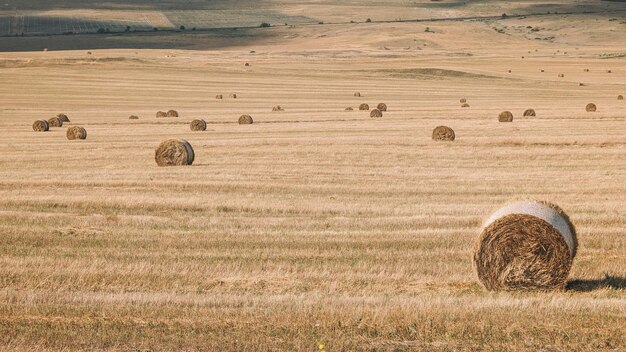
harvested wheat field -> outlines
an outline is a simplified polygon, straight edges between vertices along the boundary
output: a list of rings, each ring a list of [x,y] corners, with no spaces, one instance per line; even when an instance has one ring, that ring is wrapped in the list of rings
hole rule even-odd
[[[556,1],[405,2],[286,1],[250,2],[165,1],[99,2],[68,1],[52,9],[42,2],[9,0],[7,10],[0,9],[0,51],[0,350],[5,351],[537,351],[624,351],[626,342],[626,105],[615,97],[626,92],[626,2]],[[482,262],[475,249],[483,234],[501,222],[486,223],[488,217],[509,204],[529,200],[559,205],[576,229],[577,250],[570,254],[552,227],[546,230],[552,240],[515,247],[524,259],[548,253],[557,242],[562,265],[541,266],[542,277],[505,278],[488,264],[500,247],[494,246]],[[105,27],[114,33],[39,36],[46,23],[83,29]],[[453,142],[433,142],[433,129],[450,125],[458,138]],[[47,119],[63,111],[72,121],[39,134]],[[389,105],[383,119],[371,119],[360,103]],[[85,140],[69,141],[65,133],[74,125],[89,131]],[[192,132],[190,120],[203,118],[209,132]],[[505,110],[516,116],[511,123],[500,123],[496,117]],[[237,92],[237,99],[215,99],[218,94]],[[537,111],[538,118],[523,118],[529,106]],[[146,31],[123,31],[127,22]],[[169,109],[176,109],[182,118],[166,118]],[[595,113],[585,112],[589,101],[598,105]],[[288,108],[279,114],[271,110],[278,103]],[[396,21],[429,18],[441,19],[427,22]],[[512,217],[523,225],[538,220]],[[472,109],[459,108],[462,96]]]

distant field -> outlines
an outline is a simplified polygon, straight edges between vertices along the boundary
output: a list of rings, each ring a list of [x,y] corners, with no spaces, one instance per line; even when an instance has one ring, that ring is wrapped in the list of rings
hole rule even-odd
[[[34,14],[29,12],[21,13],[12,16],[0,15],[0,36],[31,35],[62,34],[95,33],[99,31],[115,32],[136,31],[150,31],[155,28],[173,30],[178,29],[183,26],[190,30],[197,29],[244,27],[258,27],[263,22],[282,25],[287,23],[292,24],[317,23],[314,19],[303,16],[291,16],[270,11],[248,10],[202,10],[186,11],[147,12],[141,11],[119,12],[112,11],[96,12],[89,13],[68,11],[49,14]]]
[[[376,21],[387,21],[478,16],[499,16],[507,11],[509,15],[540,14],[560,12],[599,12],[608,16],[612,13],[623,17],[622,11],[626,11],[626,4],[582,1],[554,2],[550,4],[512,1],[442,2],[420,1],[410,2],[396,0],[361,3],[356,1],[288,1],[272,0],[252,3],[248,1],[227,2],[223,1],[158,2],[148,1],[118,2],[49,2],[33,1],[7,2],[0,9],[0,36],[95,33],[99,31],[113,32],[162,30],[176,30],[183,26],[189,29],[209,29],[258,26],[262,23],[277,25],[295,25],[340,22],[365,22],[368,18]]]

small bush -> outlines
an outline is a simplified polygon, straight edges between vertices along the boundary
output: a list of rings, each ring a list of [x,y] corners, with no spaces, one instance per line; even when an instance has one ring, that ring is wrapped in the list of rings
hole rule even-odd
[[[260,25],[261,28],[271,27],[271,25],[270,24],[266,22],[262,22]]]

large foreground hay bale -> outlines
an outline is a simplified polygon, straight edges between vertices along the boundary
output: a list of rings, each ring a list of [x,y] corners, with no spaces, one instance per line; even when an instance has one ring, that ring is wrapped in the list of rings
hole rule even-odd
[[[537,289],[542,290],[561,289],[565,287],[567,279],[577,248],[577,243],[575,229],[564,212],[555,205],[539,202],[524,201],[511,204],[495,212],[485,223],[474,249],[473,261],[480,282],[489,290]]]
[[[272,111],[276,112],[277,111],[284,111],[284,109],[279,105],[275,106],[272,109]]]
[[[253,120],[251,116],[249,115],[243,114],[245,115],[241,115],[238,121],[239,124],[253,124]]]
[[[624,100],[624,99],[623,95],[618,95],[617,99],[620,100]]]
[[[207,123],[202,119],[195,119],[190,123],[190,127],[191,131],[205,131],[207,128]]]
[[[191,145],[186,140],[179,140],[171,139],[161,143],[155,152],[155,160],[158,166],[171,166],[192,165],[195,157],[194,151]]]
[[[460,100],[461,101],[459,102],[463,104],[467,102],[467,99],[465,98],[461,98]]]
[[[523,116],[528,117],[535,117],[536,115],[536,113],[534,109],[528,109],[524,111]]]
[[[383,112],[387,111],[387,105],[384,103],[380,103],[377,105],[377,109]]]
[[[58,114],[57,116],[62,122],[67,123],[65,122],[69,123],[70,121],[70,120],[67,115],[66,115],[62,113]]]
[[[166,113],[162,111],[158,111],[156,114],[156,117],[159,118],[163,118],[167,117],[167,114]]]
[[[586,111],[589,112],[595,112],[597,111],[597,107],[594,103],[590,103],[586,105]]]
[[[504,111],[500,113],[498,118],[499,122],[512,122],[513,120],[513,114],[509,111]]]
[[[364,103],[359,106],[359,110],[364,111],[366,111],[370,109],[369,105],[365,103]]]
[[[383,117],[383,114],[381,110],[377,109],[373,109],[370,113],[370,117],[373,118],[379,118]]]
[[[49,127],[62,127],[63,125],[63,124],[62,120],[57,117],[53,117],[48,120]]]
[[[129,119],[134,120],[139,119],[139,117],[135,115],[131,115],[130,117],[129,115]]]
[[[177,111],[173,110],[169,110],[167,113],[167,117],[179,117],[179,115]]]
[[[47,121],[43,120],[38,120],[33,123],[33,130],[37,132],[42,132],[49,131],[49,124]]]
[[[69,128],[68,127],[66,134],[68,140],[75,140],[79,139],[83,140],[87,138],[87,134],[86,130],[82,127],[78,126],[73,126]]]
[[[452,128],[445,126],[438,126],[433,130],[432,135],[432,139],[436,141],[454,141],[455,139],[455,133]]]

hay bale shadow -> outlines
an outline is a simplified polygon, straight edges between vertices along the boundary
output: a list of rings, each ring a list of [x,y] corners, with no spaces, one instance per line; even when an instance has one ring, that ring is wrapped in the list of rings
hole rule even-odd
[[[601,289],[611,289],[622,290],[626,289],[626,277],[618,276],[606,275],[605,273],[605,277],[601,279],[582,279],[570,280],[567,284],[567,291],[585,292],[589,292]]]

